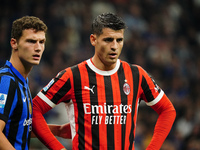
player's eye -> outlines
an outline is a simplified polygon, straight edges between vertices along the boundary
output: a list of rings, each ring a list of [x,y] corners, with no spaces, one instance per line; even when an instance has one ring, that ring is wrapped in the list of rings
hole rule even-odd
[[[118,40],[117,38],[117,42],[119,42],[123,41],[123,38],[119,38]]]
[[[27,42],[32,43],[36,43],[36,40],[30,39],[28,39]]]
[[[104,41],[108,42],[112,42],[113,40],[113,38],[105,38]]]
[[[45,40],[41,40],[40,43],[40,44],[44,44],[45,42]]]

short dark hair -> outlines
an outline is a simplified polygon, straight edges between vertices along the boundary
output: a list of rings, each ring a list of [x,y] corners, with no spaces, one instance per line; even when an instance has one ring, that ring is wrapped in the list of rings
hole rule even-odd
[[[46,34],[47,30],[47,27],[45,23],[37,17],[33,16],[25,16],[23,17],[18,19],[13,22],[11,32],[11,38],[13,38],[17,40],[19,40],[22,35],[22,31],[26,29],[33,29],[37,31],[44,31]]]
[[[92,33],[95,34],[99,35],[102,34],[102,29],[105,28],[110,28],[114,30],[118,30],[125,29],[126,27],[126,25],[124,21],[118,16],[112,13],[108,12],[109,13],[104,13],[100,15],[99,15],[93,20],[92,27]]]

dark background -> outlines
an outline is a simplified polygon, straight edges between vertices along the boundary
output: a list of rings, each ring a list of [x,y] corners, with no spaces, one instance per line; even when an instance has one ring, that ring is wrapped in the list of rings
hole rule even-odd
[[[9,59],[11,53],[10,40],[10,35],[11,25],[14,20],[25,15],[31,15],[39,17],[47,24],[48,28],[46,48],[41,62],[39,66],[35,66],[29,76],[31,90],[33,98],[40,89],[44,86],[61,70],[91,57],[94,53],[93,48],[89,42],[89,38],[91,31],[91,23],[94,17],[103,12],[113,12],[118,14],[124,19],[128,26],[127,32],[125,34],[125,44],[120,58],[130,63],[141,65],[146,70],[151,74],[158,84],[166,93],[176,108],[177,114],[176,120],[170,133],[161,150],[200,150],[200,62],[199,58],[200,54],[200,0],[103,0],[14,0],[0,0],[0,66],[4,65],[5,61]],[[141,103],[138,116],[136,138],[135,140],[136,150],[144,150],[151,138],[157,115],[152,109]],[[64,105],[59,106],[49,112],[45,117],[49,123],[63,123],[68,122]],[[47,149],[36,139],[31,139],[31,150],[38,149]],[[67,148],[71,150],[71,140],[59,139]]]

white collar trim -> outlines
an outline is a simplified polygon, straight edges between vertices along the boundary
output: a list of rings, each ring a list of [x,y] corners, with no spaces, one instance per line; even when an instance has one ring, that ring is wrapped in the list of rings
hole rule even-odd
[[[95,72],[101,75],[105,76],[109,76],[117,72],[120,66],[120,61],[118,58],[116,65],[114,69],[108,71],[104,71],[99,69],[94,66],[90,59],[89,59],[86,61],[89,67]]]

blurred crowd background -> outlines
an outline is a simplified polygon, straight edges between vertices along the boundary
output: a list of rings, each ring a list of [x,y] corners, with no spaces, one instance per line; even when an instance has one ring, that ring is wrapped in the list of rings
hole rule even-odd
[[[94,54],[94,50],[89,41],[89,37],[91,33],[91,24],[94,17],[103,12],[113,12],[121,16],[127,24],[128,28],[125,34],[125,44],[120,58],[130,63],[141,65],[146,70],[151,74],[158,84],[166,93],[176,108],[177,114],[175,122],[169,135],[160,150],[200,150],[200,55],[200,0],[1,0],[0,9],[0,66],[4,65],[5,61],[9,59],[11,51],[10,44],[10,35],[11,23],[16,19],[25,15],[33,15],[38,17],[44,21],[48,27],[46,48],[40,65],[34,67],[29,77],[32,96],[34,97],[42,87],[46,85],[60,70],[78,63],[89,58]],[[135,140],[136,150],[144,150],[151,138],[156,119],[158,115],[142,101],[139,108],[136,136]],[[63,123],[68,122],[64,104],[59,104],[58,106],[46,114],[45,117],[49,123]],[[46,149],[40,141],[32,138],[30,150],[42,149]],[[71,148],[71,140],[62,139],[58,139],[70,150]]]

